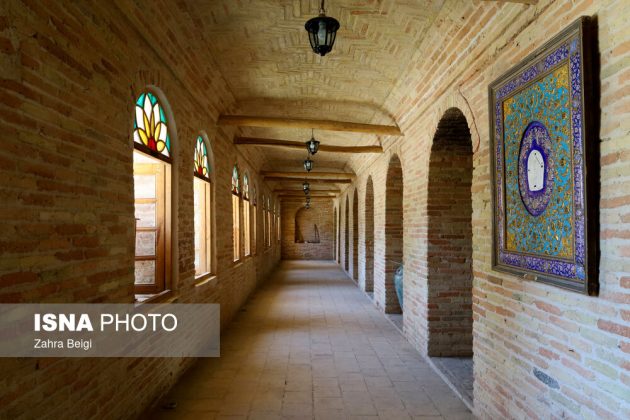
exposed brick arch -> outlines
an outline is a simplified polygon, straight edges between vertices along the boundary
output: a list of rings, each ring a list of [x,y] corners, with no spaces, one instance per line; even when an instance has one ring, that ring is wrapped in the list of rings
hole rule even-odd
[[[358,247],[359,237],[358,214],[358,193],[356,188],[355,188],[353,197],[352,214],[352,278],[356,281],[358,281]]]
[[[399,264],[403,262],[403,175],[401,162],[397,155],[393,155],[390,160],[388,168],[386,184],[385,205],[386,212],[385,217],[385,291],[385,301],[384,308],[386,313],[403,313],[399,304],[394,285],[394,274]]]
[[[345,212],[345,230],[344,253],[344,268],[348,273],[349,269],[349,213],[349,199],[346,195]]]
[[[428,354],[432,356],[470,356],[472,352],[472,201],[471,193],[472,177],[472,148],[470,131],[465,116],[458,108],[450,108],[444,114],[438,125],[433,141],[429,164],[429,177],[427,211],[428,215],[428,331],[429,335]]]
[[[369,176],[366,184],[365,207],[365,277],[365,292],[372,292],[374,289],[374,191],[372,178]]]

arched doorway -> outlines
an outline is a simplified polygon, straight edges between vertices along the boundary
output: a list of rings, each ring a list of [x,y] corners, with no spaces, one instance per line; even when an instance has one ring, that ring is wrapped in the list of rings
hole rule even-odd
[[[374,194],[372,178],[370,176],[367,181],[366,187],[365,210],[365,280],[365,291],[369,293],[374,291]]]
[[[337,223],[337,232],[336,230],[337,240],[336,259],[337,263],[341,264],[341,202],[340,202],[335,214],[336,215]]]
[[[394,279],[395,272],[403,262],[403,176],[401,162],[397,155],[393,155],[390,160],[387,175],[386,185],[385,204],[386,213],[385,216],[385,300],[384,305],[385,313],[394,314],[400,314],[402,311],[395,288]]]
[[[352,229],[352,278],[356,281],[358,281],[358,244],[359,240],[358,211],[358,196],[357,189],[355,188],[353,197],[352,224],[353,228]]]
[[[429,163],[427,210],[428,216],[427,281],[428,352],[436,366],[448,377],[453,378],[453,382],[462,396],[472,404],[473,392],[472,334],[473,330],[472,305],[472,176],[473,170],[471,136],[465,116],[459,109],[452,108],[447,110],[440,120],[433,141]]]
[[[344,268],[348,273],[349,269],[349,201],[348,196],[346,196],[345,211],[345,230],[344,253]]]
[[[429,164],[428,195],[428,315],[429,337],[428,354],[434,356],[466,356],[472,354],[472,201],[471,193],[472,177],[472,149],[470,133],[466,119],[460,110],[453,108],[447,110],[440,121],[434,137]]]

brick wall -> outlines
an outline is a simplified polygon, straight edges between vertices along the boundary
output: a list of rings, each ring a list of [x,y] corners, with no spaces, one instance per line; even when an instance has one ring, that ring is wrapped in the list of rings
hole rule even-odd
[[[173,287],[180,302],[212,302],[221,304],[221,322],[224,327],[260,281],[273,269],[280,256],[278,244],[263,252],[261,230],[257,255],[233,264],[231,228],[222,225],[216,231],[216,280],[199,286],[194,277],[193,214],[193,150],[195,138],[203,129],[208,135],[214,154],[215,220],[231,220],[230,176],[233,163],[248,171],[260,194],[270,192],[257,173],[262,162],[256,154],[234,149],[231,143],[234,129],[218,129],[214,123],[221,112],[233,111],[234,99],[194,29],[195,21],[183,3],[161,2],[40,2],[11,0],[0,3],[0,119],[3,131],[0,158],[0,302],[134,302],[134,217],[132,165],[132,120],[134,100],[145,86],[156,86],[167,96],[173,116],[173,193],[175,197]],[[1,359],[0,418],[135,418],[167,390],[194,360],[168,359]]]
[[[429,353],[430,272],[429,241],[432,220],[427,209],[433,199],[429,181],[431,151],[440,120],[450,108],[457,108],[465,117],[473,141],[472,180],[473,342],[475,386],[475,414],[483,418],[630,418],[630,285],[630,199],[625,191],[630,175],[630,99],[630,28],[627,23],[630,7],[628,1],[542,0],[535,6],[502,2],[446,2],[386,104],[405,134],[401,139],[384,139],[385,154],[352,162],[358,179],[343,192],[337,203],[344,214],[346,198],[359,188],[359,244],[365,241],[366,184],[371,177],[374,193],[374,286],[377,305],[385,283],[386,181],[390,158],[396,154],[402,162],[404,184],[404,237],[405,295],[404,330],[407,338],[423,353]],[[488,84],[582,14],[597,17],[601,70],[601,128],[599,133],[601,158],[600,241],[600,296],[587,297],[491,270],[492,216],[488,121]],[[366,247],[359,245],[359,283],[365,279]]]
[[[334,235],[333,224],[333,204],[331,199],[324,199],[312,197],[310,209],[304,209],[304,199],[284,199],[282,203],[282,228],[281,232],[282,242],[282,259],[331,260],[334,258],[333,249],[333,239]],[[320,243],[299,243],[295,242],[296,220],[299,211],[304,219],[300,222],[305,222],[310,227],[316,224],[318,228]]]

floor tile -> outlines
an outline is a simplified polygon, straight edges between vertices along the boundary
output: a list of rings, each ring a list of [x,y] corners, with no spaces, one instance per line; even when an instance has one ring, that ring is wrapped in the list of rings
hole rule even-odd
[[[281,419],[393,419],[420,418],[425,420],[443,418],[457,420],[472,418],[472,414],[443,381],[356,285],[333,262],[285,261],[237,315],[222,337],[222,358],[202,359],[186,373],[165,398],[165,402],[177,402],[175,410],[157,409],[150,418],[160,419],[213,419],[218,418]],[[465,372],[466,366],[457,366],[456,372]]]

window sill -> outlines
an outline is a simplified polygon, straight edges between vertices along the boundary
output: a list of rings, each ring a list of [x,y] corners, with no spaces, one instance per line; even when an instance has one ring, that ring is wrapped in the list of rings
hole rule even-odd
[[[153,294],[146,294],[136,295],[135,298],[136,299],[135,304],[137,306],[144,304],[153,303],[172,303],[178,300],[178,296],[171,290],[166,290],[159,293]]]
[[[196,283],[195,281],[194,287],[210,286],[213,285],[217,284],[218,278],[215,274],[207,273],[196,278]]]

